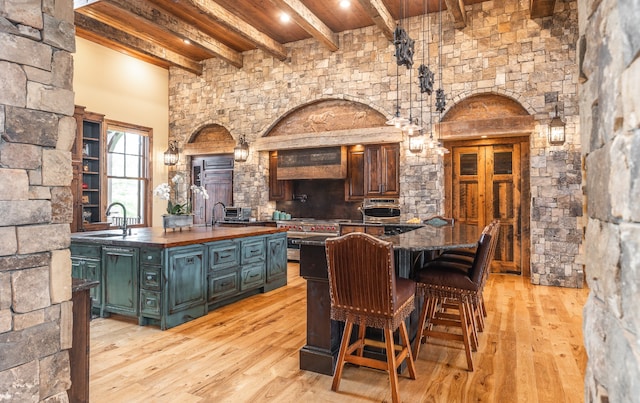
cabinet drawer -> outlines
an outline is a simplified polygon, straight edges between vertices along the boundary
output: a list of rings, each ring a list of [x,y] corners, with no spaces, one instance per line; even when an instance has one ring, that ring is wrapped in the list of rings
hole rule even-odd
[[[141,248],[141,264],[158,264],[158,265],[162,264],[162,253],[163,249],[155,248]]]
[[[253,288],[261,287],[264,283],[265,271],[265,267],[264,263],[255,263],[242,268],[241,275],[241,291],[247,290]]]
[[[70,251],[72,256],[93,257],[100,258],[101,254],[101,246],[89,245],[78,244],[72,243],[70,246]]]
[[[209,277],[208,294],[208,300],[214,300],[222,297],[229,296],[236,294],[239,290],[237,271],[233,270],[223,274]]]
[[[161,267],[155,266],[149,266],[143,265],[141,269],[141,278],[140,283],[142,288],[153,290],[161,291]]]
[[[243,240],[241,243],[241,252],[242,256],[241,260],[243,264],[255,262],[264,261],[265,257],[265,242],[264,238],[260,238],[256,239]]]
[[[221,270],[238,265],[238,244],[235,242],[223,242],[221,243],[216,243],[209,246],[209,267],[213,270]]]
[[[149,314],[159,316],[161,312],[161,294],[160,292],[145,290],[144,289],[140,291],[140,312],[143,314]]]

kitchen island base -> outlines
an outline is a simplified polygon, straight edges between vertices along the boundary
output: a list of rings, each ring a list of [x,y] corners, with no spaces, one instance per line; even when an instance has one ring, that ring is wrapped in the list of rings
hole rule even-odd
[[[273,227],[231,228],[205,228],[195,227],[187,233],[164,233],[163,229],[143,228],[131,236],[109,236],[110,233],[85,233],[72,236],[71,252],[73,276],[101,281],[92,294],[93,311],[104,318],[112,313],[138,319],[139,325],[156,325],[164,330],[205,315],[211,310],[258,293],[271,291],[287,284],[286,232]]]

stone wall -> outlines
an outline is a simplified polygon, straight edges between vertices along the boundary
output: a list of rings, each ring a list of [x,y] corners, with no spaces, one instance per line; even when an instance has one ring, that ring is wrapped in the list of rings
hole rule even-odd
[[[71,266],[69,249],[71,212],[71,148],[75,135],[72,52],[74,52],[73,2],[69,0],[4,0],[0,9],[0,186],[0,401],[68,401],[66,392],[70,385],[68,350],[71,346],[72,311],[71,296]]]
[[[583,50],[578,60],[583,60],[580,71],[583,82],[580,89],[580,112],[586,175],[586,188],[588,220],[585,240],[587,281],[591,291],[584,312],[584,327],[585,346],[589,358],[585,380],[585,400],[589,402],[627,402],[638,401],[640,394],[640,262],[640,78],[640,1],[585,0],[580,3],[580,45]]]
[[[579,259],[583,231],[580,144],[576,99],[578,78],[575,59],[577,35],[577,6],[575,1],[557,2],[554,16],[535,20],[529,18],[528,1],[494,0],[466,7],[468,26],[462,30],[454,29],[448,13],[443,15],[443,86],[448,100],[447,109],[468,96],[481,93],[492,93],[510,97],[522,105],[536,119],[536,127],[531,136],[531,263],[533,283],[577,287],[584,285],[582,263]],[[170,135],[182,144],[202,127],[211,124],[223,125],[237,139],[244,134],[249,143],[262,136],[283,116],[302,105],[321,99],[346,99],[363,103],[390,116],[396,111],[396,68],[393,45],[374,27],[339,33],[340,49],[332,54],[313,39],[287,44],[289,58],[281,63],[260,51],[244,52],[244,67],[237,69],[217,60],[210,60],[205,63],[203,75],[199,77],[176,68],[170,69]],[[410,153],[406,140],[401,148],[401,196],[404,218],[421,217],[443,212],[444,181],[441,156],[432,152]],[[251,152],[248,162],[236,165],[234,177],[234,204],[258,206],[265,212],[276,207],[268,201],[268,153]],[[557,102],[567,126],[567,143],[562,146],[548,146],[545,133]],[[400,66],[400,96],[402,113],[407,115],[411,105],[413,117],[420,116],[419,92],[415,84],[409,100],[409,72]],[[438,38],[438,13],[430,13],[427,23],[431,34],[427,35],[428,63],[437,72]],[[422,61],[422,19],[413,17],[404,24],[416,42],[415,69]],[[429,122],[428,105],[424,113],[424,121]],[[411,80],[418,83],[415,70]],[[436,75],[436,89],[440,80]]]

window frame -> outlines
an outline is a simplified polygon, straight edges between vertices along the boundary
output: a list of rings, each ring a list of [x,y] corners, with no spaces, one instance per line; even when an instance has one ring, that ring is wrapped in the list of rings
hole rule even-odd
[[[112,177],[109,173],[109,151],[110,153],[109,134],[110,131],[119,131],[137,134],[147,138],[146,147],[144,151],[146,161],[141,168],[143,176],[137,178],[142,180],[144,184],[144,202],[141,206],[143,209],[142,219],[144,223],[140,224],[129,225],[132,227],[152,227],[152,191],[151,186],[153,182],[153,161],[152,157],[153,143],[153,129],[149,127],[113,120],[105,119],[104,142],[105,145],[104,150],[105,194],[105,206],[109,205],[109,199],[110,195],[109,188],[109,179]],[[115,178],[127,178],[127,176],[122,177],[118,176],[113,176]]]

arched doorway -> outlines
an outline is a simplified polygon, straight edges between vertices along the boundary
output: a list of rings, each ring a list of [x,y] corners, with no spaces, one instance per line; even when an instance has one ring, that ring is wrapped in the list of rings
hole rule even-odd
[[[184,154],[190,156],[191,178],[191,183],[203,186],[208,194],[208,199],[198,198],[193,199],[194,224],[200,224],[211,223],[218,220],[222,220],[224,213],[223,206],[229,206],[233,204],[233,170],[234,166],[233,153],[235,141],[228,130],[223,126],[216,124],[211,124],[201,128],[192,135],[190,141],[185,146]]]
[[[483,226],[495,219],[500,220],[501,228],[492,271],[497,272],[530,275],[530,234],[529,136],[534,127],[532,116],[517,102],[510,98],[495,94],[481,94],[468,97],[452,107],[443,118],[440,129],[445,145],[451,152],[445,156],[445,193],[446,213],[459,221]]]

